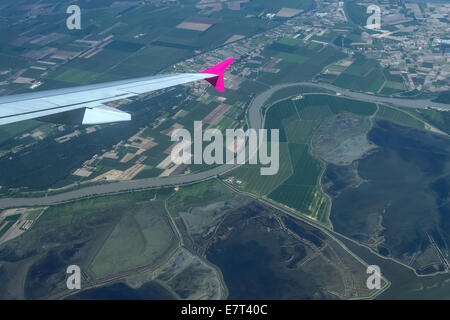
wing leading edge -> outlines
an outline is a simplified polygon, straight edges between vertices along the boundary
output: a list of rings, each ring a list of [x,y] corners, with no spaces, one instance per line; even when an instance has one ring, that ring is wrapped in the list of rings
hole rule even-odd
[[[130,120],[131,116],[125,112],[105,106],[104,103],[126,98],[157,90],[200,80],[207,80],[220,92],[224,92],[223,83],[223,72],[235,59],[228,59],[216,66],[199,73],[188,73],[163,75],[110,82],[77,87],[44,91],[10,96],[0,97],[0,125],[31,119],[60,123],[77,124],[96,124]]]

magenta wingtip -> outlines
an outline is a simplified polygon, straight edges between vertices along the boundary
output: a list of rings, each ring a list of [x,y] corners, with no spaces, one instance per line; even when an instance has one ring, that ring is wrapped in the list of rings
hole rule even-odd
[[[218,92],[224,92],[224,80],[223,75],[224,71],[228,68],[230,64],[234,62],[236,60],[233,58],[229,58],[210,68],[201,72],[202,73],[207,73],[216,75],[217,76],[211,78],[207,78],[206,80],[215,87]]]

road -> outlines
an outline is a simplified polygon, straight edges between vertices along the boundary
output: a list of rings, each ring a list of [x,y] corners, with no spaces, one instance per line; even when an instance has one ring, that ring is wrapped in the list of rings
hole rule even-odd
[[[33,198],[6,198],[0,199],[0,209],[13,207],[32,206],[50,205],[58,203],[86,197],[150,188],[188,184],[208,179],[225,173],[237,167],[239,165],[222,165],[202,172],[176,176],[150,178],[130,181],[125,181],[95,186],[91,186],[50,196]],[[261,108],[274,92],[284,88],[295,86],[299,86],[320,88],[332,91],[341,95],[341,96],[363,101],[381,103],[391,104],[403,107],[420,108],[442,108],[450,110],[450,105],[432,102],[428,100],[414,99],[407,99],[384,97],[351,91],[323,83],[304,82],[292,83],[276,85],[257,95],[251,102],[248,109],[249,127],[259,129],[263,127],[263,116],[261,112]]]
[[[357,100],[376,103],[381,103],[394,105],[402,107],[415,108],[425,108],[429,107],[434,108],[441,108],[450,110],[450,105],[438,103],[423,99],[408,99],[384,97],[352,91],[334,86],[330,84],[314,82],[300,82],[296,83],[291,83],[276,85],[258,95],[252,102],[248,109],[249,122],[252,128],[259,128],[262,124],[262,120],[261,107],[273,93],[281,89],[294,86],[302,86],[319,88],[328,90],[340,94],[341,96]]]

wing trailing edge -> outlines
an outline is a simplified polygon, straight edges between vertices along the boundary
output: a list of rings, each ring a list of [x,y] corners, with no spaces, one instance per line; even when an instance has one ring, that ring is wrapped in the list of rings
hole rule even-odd
[[[99,105],[94,107],[89,107],[78,109],[72,110],[43,117],[37,118],[37,120],[47,122],[55,123],[59,124],[82,125],[92,125],[128,121],[132,120],[130,114],[114,108],[104,105]]]
[[[200,80],[206,80],[220,92],[224,92],[224,80],[223,73],[235,59],[228,59],[200,73],[190,73],[168,74],[88,85],[61,89],[57,89],[0,97],[0,125],[32,119],[64,124],[97,124],[131,120],[131,115],[113,108],[107,107],[105,103],[135,96],[157,90]]]

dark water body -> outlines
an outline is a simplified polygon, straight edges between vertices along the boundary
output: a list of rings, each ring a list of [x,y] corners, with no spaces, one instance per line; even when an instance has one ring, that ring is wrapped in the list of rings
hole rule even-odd
[[[450,244],[450,214],[449,205],[450,139],[421,131],[396,125],[384,120],[378,120],[367,137],[380,148],[357,163],[358,173],[361,178],[366,181],[356,188],[343,182],[352,170],[330,165],[325,174],[324,181],[327,189],[334,198],[331,214],[331,220],[336,231],[359,241],[368,242],[371,236],[376,235],[384,237],[385,241],[378,249],[381,254],[390,254],[397,258],[420,252],[430,245],[429,234],[442,249],[446,250],[445,244]],[[382,225],[379,224],[382,217]]]
[[[279,229],[279,224],[268,213],[267,209],[259,205],[251,204],[228,216],[221,225],[217,233],[219,239],[213,243],[206,253],[207,259],[219,267],[222,272],[229,294],[228,298],[232,300],[237,299],[332,299],[333,297],[324,290],[319,278],[326,279],[323,281],[340,281],[335,279],[330,279],[324,270],[317,270],[312,274],[298,267],[297,263],[303,259],[308,254],[305,246],[285,232]],[[298,223],[289,217],[283,217],[283,221],[289,223],[289,227],[295,227],[295,232],[302,235],[320,245],[324,234],[305,224]]]
[[[360,184],[361,180],[358,174],[358,170],[356,161],[353,164],[345,166],[341,166],[333,164],[328,164],[327,174],[322,178],[322,183],[326,189],[327,193],[332,197],[336,197],[345,190],[356,187]]]
[[[430,299],[437,300],[443,299],[447,300],[450,299],[450,274],[441,274],[433,276],[421,277],[417,276],[412,270],[398,263],[388,259],[383,258],[374,254],[368,249],[349,240],[337,234],[335,235],[354,253],[364,260],[370,265],[379,265],[382,275],[386,277],[391,283],[390,287],[376,298],[381,300],[404,299]]]
[[[39,299],[45,296],[51,289],[55,288],[54,283],[50,284],[49,278],[53,277],[54,280],[64,284],[65,278],[64,269],[68,265],[64,265],[64,261],[56,250],[50,250],[45,256],[30,267],[25,284],[25,291],[27,299]]]
[[[156,282],[150,282],[137,289],[133,289],[124,283],[117,283],[83,291],[77,294],[70,296],[67,300],[101,300],[105,299],[110,300],[173,300],[174,298],[172,294]]]

